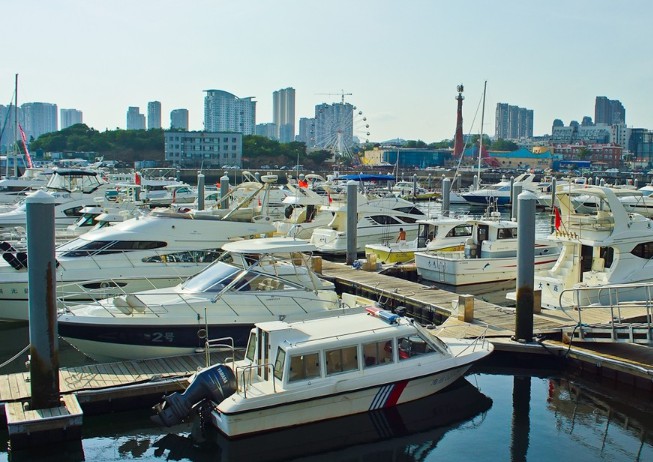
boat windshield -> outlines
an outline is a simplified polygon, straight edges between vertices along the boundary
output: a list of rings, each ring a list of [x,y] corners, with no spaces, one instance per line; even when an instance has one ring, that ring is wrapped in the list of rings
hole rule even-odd
[[[223,262],[217,262],[196,275],[190,278],[182,284],[182,290],[195,293],[202,292],[220,292],[238,276],[243,270],[239,268]]]

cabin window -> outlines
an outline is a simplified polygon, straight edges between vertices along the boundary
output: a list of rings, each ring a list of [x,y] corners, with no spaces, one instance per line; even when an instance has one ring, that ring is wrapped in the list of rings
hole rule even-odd
[[[447,233],[446,237],[453,237],[472,236],[472,226],[470,225],[460,225],[462,226],[457,226],[453,228]]]
[[[188,251],[157,255],[150,257],[146,257],[141,260],[145,263],[211,263],[219,257],[222,251],[218,250],[205,250],[203,251]]]
[[[285,362],[286,354],[285,350],[278,348],[274,368],[274,377],[279,380],[282,380],[284,366]]]
[[[303,355],[291,356],[289,382],[320,377],[319,353],[312,353]]]
[[[325,354],[326,360],[327,375],[354,370],[358,370],[358,363],[357,346],[351,346],[333,350],[327,350]]]
[[[68,217],[77,217],[81,216],[81,211],[84,206],[78,206],[72,208],[66,209],[62,212]]]
[[[393,208],[395,211],[413,215],[425,215],[423,211],[416,207],[411,206],[409,207],[401,207]]]
[[[392,344],[393,340],[381,340],[383,341],[368,343],[363,345],[364,368],[372,367],[383,364],[393,362],[392,349]]]
[[[78,257],[93,256],[118,253],[125,251],[148,250],[164,247],[168,244],[162,241],[91,241],[72,249],[74,249],[61,254],[68,257]],[[85,242],[85,240],[79,239],[74,242],[80,243]],[[66,247],[63,247],[59,250],[65,250]]]
[[[517,229],[515,228],[499,228],[498,230],[497,239],[512,239],[517,237]]]
[[[369,219],[381,225],[396,225],[401,224],[395,218],[387,215],[374,215],[369,217]]]
[[[431,353],[435,351],[428,343],[418,336],[414,336],[399,338],[397,341],[399,354],[398,356],[400,361],[424,354]]]
[[[249,338],[247,345],[246,358],[247,359],[253,362],[255,357],[256,345],[256,343],[257,337],[255,332],[251,332]]]
[[[651,259],[653,256],[653,242],[647,242],[645,243],[641,243],[636,246],[631,250],[631,254],[644,259]],[[610,266],[606,262],[606,266]]]

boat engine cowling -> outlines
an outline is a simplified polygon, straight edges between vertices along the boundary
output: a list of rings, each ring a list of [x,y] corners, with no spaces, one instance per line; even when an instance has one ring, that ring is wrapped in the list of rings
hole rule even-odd
[[[195,376],[188,388],[182,394],[175,392],[163,398],[163,402],[158,404],[153,408],[156,413],[155,420],[167,426],[171,426],[182,422],[188,415],[193,406],[205,399],[218,403],[235,393],[237,388],[237,384],[235,375],[231,368],[222,364],[218,364],[203,370]]]

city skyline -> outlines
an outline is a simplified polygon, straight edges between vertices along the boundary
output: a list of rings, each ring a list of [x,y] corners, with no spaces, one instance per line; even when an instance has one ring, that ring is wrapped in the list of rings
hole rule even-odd
[[[293,0],[231,4],[198,1],[184,6],[183,21],[179,21],[178,4],[164,0],[132,3],[122,0],[104,3],[64,0],[48,3],[28,1],[5,5],[6,17],[30,17],[29,34],[18,20],[6,23],[7,51],[0,79],[0,104],[9,105],[13,94],[15,74],[19,74],[18,103],[43,101],[83,111],[85,124],[99,130],[125,128],[125,112],[129,106],[144,106],[149,101],[160,101],[165,115],[175,108],[189,109],[189,130],[203,130],[205,89],[217,88],[256,101],[256,123],[273,122],[273,91],[291,86],[296,91],[295,124],[300,118],[313,117],[316,104],[340,102],[340,92],[353,93],[344,99],[364,111],[369,122],[370,140],[381,141],[394,138],[419,139],[430,142],[453,138],[456,121],[456,86],[464,83],[463,133],[480,132],[480,102],[485,79],[488,83],[483,133],[493,134],[495,104],[505,102],[534,110],[534,135],[550,134],[553,120],[560,119],[566,124],[593,115],[597,95],[620,101],[628,112],[628,127],[653,128],[653,97],[648,90],[652,66],[647,58],[648,13],[653,13],[653,3],[637,0],[622,5],[606,0],[551,1],[542,6],[510,0],[490,6],[480,1],[414,1],[403,3],[388,1],[330,2],[326,4]],[[42,45],[48,40],[54,23],[58,48],[70,51],[65,59],[57,58]],[[136,40],[143,36],[156,37],[154,45]],[[222,19],[218,28],[211,20],[218,13]],[[259,46],[264,39],[272,48]]]

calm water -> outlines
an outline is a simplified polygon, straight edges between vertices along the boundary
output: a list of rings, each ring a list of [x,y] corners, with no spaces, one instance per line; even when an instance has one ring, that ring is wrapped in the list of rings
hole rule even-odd
[[[588,378],[571,378],[539,361],[526,370],[512,358],[504,365],[506,358],[495,354],[454,387],[432,397],[385,411],[360,415],[246,439],[227,441],[210,428],[204,430],[199,419],[168,429],[158,427],[149,420],[151,412],[147,409],[101,416],[84,416],[83,441],[60,446],[52,445],[38,451],[7,452],[7,434],[0,431],[0,461],[121,461],[125,460],[158,461],[383,461],[548,461],[556,459],[575,461],[653,461],[653,395],[604,380]],[[0,363],[20,350],[29,342],[26,326],[0,326]],[[91,362],[65,343],[60,346],[60,365],[77,365]],[[537,235],[546,235],[550,221],[546,214],[537,214]],[[1,370],[0,373],[24,371],[25,355]],[[500,297],[505,288],[493,286],[476,290],[492,298]]]

